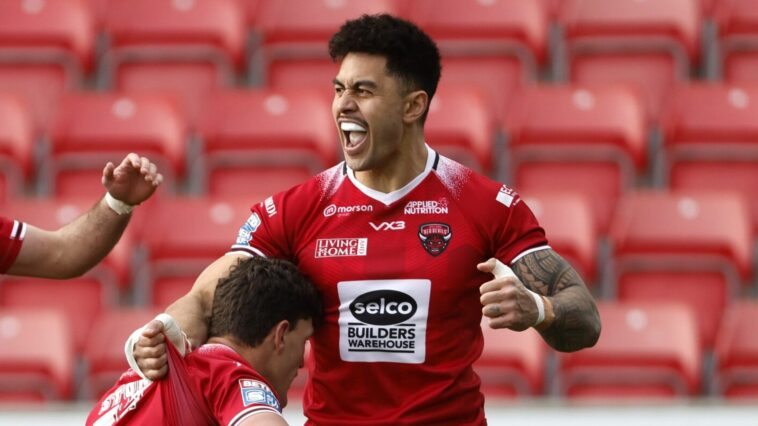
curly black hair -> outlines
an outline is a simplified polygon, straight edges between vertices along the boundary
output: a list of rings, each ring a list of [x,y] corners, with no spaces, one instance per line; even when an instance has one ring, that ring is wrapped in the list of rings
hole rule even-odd
[[[298,270],[295,265],[285,260],[259,257],[250,257],[239,261],[232,269],[227,277],[220,279],[215,291],[210,326],[210,336],[219,336],[230,335],[244,344],[253,347],[259,345],[278,322],[287,319],[294,328],[298,320],[312,319],[314,323],[320,322],[322,313],[321,297],[316,289]]]
[[[329,54],[333,61],[342,60],[349,53],[362,53],[386,56],[388,73],[401,78],[410,90],[422,90],[426,92],[430,101],[435,93],[441,74],[441,64],[439,51],[435,42],[415,24],[388,14],[364,15],[357,19],[347,21],[329,41]]]

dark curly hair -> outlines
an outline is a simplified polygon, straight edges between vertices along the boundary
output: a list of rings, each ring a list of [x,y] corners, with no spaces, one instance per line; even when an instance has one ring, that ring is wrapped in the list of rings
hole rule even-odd
[[[333,61],[341,60],[349,53],[362,53],[386,56],[388,73],[401,78],[410,90],[422,90],[426,92],[430,102],[434,95],[441,75],[441,65],[439,51],[434,41],[416,25],[408,21],[386,14],[364,15],[357,19],[347,21],[329,41],[329,53]],[[426,111],[421,121],[426,119]]]
[[[287,319],[294,328],[298,320],[312,319],[316,324],[320,321],[322,313],[321,297],[315,287],[303,277],[293,264],[284,260],[259,257],[250,257],[239,261],[232,269],[227,277],[220,279],[215,290],[210,328],[210,336],[219,336],[230,335],[244,344],[250,346],[258,346],[278,322]]]

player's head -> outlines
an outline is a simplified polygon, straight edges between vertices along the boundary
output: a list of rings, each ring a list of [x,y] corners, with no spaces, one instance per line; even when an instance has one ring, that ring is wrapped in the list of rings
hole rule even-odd
[[[241,260],[233,269],[228,276],[220,280],[215,291],[210,324],[210,335],[226,337],[238,344],[253,348],[262,348],[266,362],[253,366],[270,381],[286,405],[286,393],[299,368],[303,365],[303,354],[306,341],[313,332],[313,323],[320,320],[322,313],[321,297],[313,285],[301,275],[293,264],[284,260],[252,257]]]
[[[329,52],[332,59],[341,62],[339,72],[334,81],[335,89],[333,111],[348,165],[355,170],[368,170],[377,167],[390,158],[391,153],[396,151],[409,129],[421,134],[431,100],[436,90],[441,71],[440,54],[433,40],[413,23],[387,14],[377,15],[365,15],[357,19],[348,21],[332,37],[329,43]]]

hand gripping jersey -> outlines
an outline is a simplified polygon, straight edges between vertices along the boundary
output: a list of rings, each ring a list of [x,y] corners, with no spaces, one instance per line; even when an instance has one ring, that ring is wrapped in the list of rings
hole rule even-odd
[[[263,411],[282,414],[279,398],[268,382],[231,348],[220,344],[205,344],[184,358],[193,381],[201,391],[208,407],[219,425],[235,426],[250,416]],[[153,382],[141,378],[131,369],[122,375],[118,382],[104,395],[90,413],[86,422],[86,426],[125,425],[162,425],[179,424],[175,419],[169,418],[170,413],[163,409],[169,383],[165,380]]]
[[[546,237],[530,210],[510,188],[485,178],[429,149],[426,170],[405,187],[387,195],[361,185],[343,162],[302,184],[252,207],[252,215],[240,230],[232,251],[292,260],[318,286],[324,297],[325,321],[311,340],[314,358],[303,407],[311,425],[387,425],[420,424],[485,425],[480,382],[471,365],[480,356],[483,345],[479,286],[492,277],[477,270],[475,265],[493,256],[508,264],[527,251],[546,248]]]
[[[0,273],[5,273],[15,261],[23,242],[27,227],[25,223],[18,221],[8,219],[0,216]]]

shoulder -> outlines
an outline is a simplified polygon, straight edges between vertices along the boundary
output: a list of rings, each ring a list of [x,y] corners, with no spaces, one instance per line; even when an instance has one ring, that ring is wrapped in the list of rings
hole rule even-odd
[[[477,208],[509,209],[520,202],[519,194],[511,187],[481,174],[447,157],[441,155],[436,170],[436,175],[442,184],[454,198],[466,206]]]

